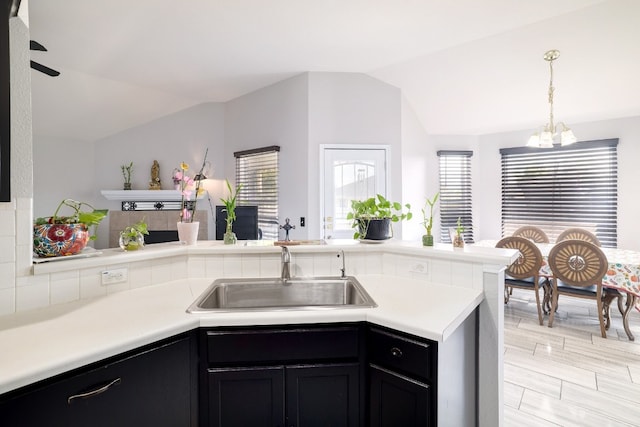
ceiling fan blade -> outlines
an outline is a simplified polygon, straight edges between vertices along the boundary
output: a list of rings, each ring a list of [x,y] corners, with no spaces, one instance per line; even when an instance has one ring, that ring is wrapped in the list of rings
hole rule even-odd
[[[44,51],[46,52],[47,50],[43,45],[33,40],[30,40],[30,50],[40,51]]]
[[[38,63],[31,60],[30,62],[31,68],[32,68],[45,74],[54,77],[55,77],[61,74],[57,71]]]

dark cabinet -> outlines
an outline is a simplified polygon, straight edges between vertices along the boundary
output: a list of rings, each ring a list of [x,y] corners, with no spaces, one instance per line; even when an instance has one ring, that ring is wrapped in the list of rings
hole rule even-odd
[[[427,427],[436,425],[437,392],[436,394],[437,343],[420,338],[377,327],[371,327],[368,332],[369,382],[369,424],[373,427]]]
[[[194,370],[192,341],[188,335],[168,340],[143,349],[101,362],[25,388],[0,397],[0,412],[3,426],[93,426],[192,426],[197,425],[195,401],[197,386]]]
[[[290,427],[364,426],[361,397],[365,382],[362,374],[361,351],[363,331],[361,324],[344,326],[313,326],[260,329],[215,329],[202,332],[202,378],[206,383],[201,401],[201,417],[205,425],[224,427],[271,427],[275,426]]]

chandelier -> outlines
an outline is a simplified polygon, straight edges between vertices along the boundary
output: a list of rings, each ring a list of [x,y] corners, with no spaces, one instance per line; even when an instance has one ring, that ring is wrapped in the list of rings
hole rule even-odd
[[[571,129],[562,122],[554,124],[553,107],[553,95],[554,91],[553,82],[553,61],[559,57],[560,53],[558,50],[549,50],[544,54],[543,59],[549,62],[550,72],[550,80],[548,92],[548,100],[550,107],[549,121],[542,129],[531,136],[528,141],[527,146],[542,148],[552,148],[554,145],[554,138],[560,133],[560,144],[563,146],[575,143],[577,140]]]

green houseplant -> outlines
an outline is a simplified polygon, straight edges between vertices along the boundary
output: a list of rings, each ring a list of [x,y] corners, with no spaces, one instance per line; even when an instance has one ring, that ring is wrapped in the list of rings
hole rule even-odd
[[[351,212],[348,213],[347,219],[352,221],[351,226],[357,230],[354,233],[354,239],[367,240],[385,240],[391,238],[393,234],[392,223],[412,219],[412,214],[410,211],[411,205],[406,203],[403,207],[401,203],[388,201],[384,196],[377,194],[376,196],[365,200],[351,200]]]
[[[119,247],[126,251],[132,251],[144,248],[144,235],[149,235],[147,223],[141,220],[140,221],[131,226],[127,226],[120,234],[119,239]]]
[[[463,236],[464,228],[461,222],[461,217],[458,217],[457,222],[456,228],[456,232],[452,239],[453,247],[456,248],[460,248],[464,247],[464,241]]]
[[[224,211],[226,212],[226,230],[223,238],[224,244],[235,244],[237,241],[236,235],[232,230],[232,225],[236,218],[235,210],[237,201],[238,194],[240,193],[242,186],[241,184],[236,187],[235,192],[232,188],[230,182],[226,179],[226,184],[229,194],[228,198],[220,198],[221,202],[223,203],[225,207]]]
[[[95,240],[96,236],[90,232],[91,226],[95,230],[100,222],[106,217],[108,210],[101,210],[93,208],[90,204],[69,199],[65,199],[60,202],[52,217],[40,217],[35,220],[33,241],[34,251],[39,257],[49,257],[73,255],[80,253],[86,246],[89,240]],[[58,215],[63,206],[71,209],[72,214],[67,216]]]
[[[131,190],[131,177],[133,170],[133,162],[131,162],[127,165],[121,165],[121,169],[124,180],[124,190]]]
[[[433,237],[432,233],[433,219],[433,213],[435,205],[439,197],[439,192],[431,199],[427,198],[424,207],[422,208],[423,220],[422,224],[426,230],[426,234],[422,236],[423,246],[433,246]],[[427,217],[427,206],[429,206],[429,213]]]

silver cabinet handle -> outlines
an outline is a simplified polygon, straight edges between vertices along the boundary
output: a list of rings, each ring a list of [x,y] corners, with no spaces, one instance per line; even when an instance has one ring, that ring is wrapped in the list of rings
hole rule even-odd
[[[402,357],[403,353],[402,352],[399,348],[395,347],[392,347],[390,351],[391,351],[391,355],[395,357]]]
[[[76,394],[68,397],[68,404],[72,404],[74,400],[81,399],[85,399],[90,398],[103,393],[110,389],[113,386],[121,384],[121,377],[113,380],[105,385],[93,390],[83,393]]]

